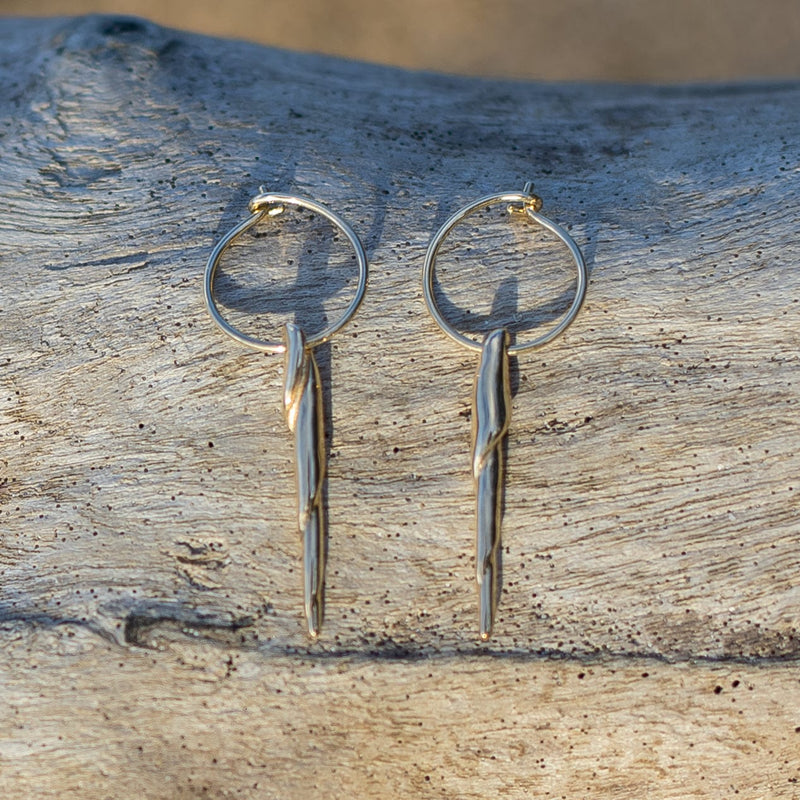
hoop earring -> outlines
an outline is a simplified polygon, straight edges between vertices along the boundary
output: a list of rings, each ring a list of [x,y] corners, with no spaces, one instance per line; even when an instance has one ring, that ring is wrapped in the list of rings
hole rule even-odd
[[[527,182],[522,192],[506,192],[483,197],[460,209],[446,221],[431,241],[427,251],[423,272],[423,289],[427,309],[442,331],[454,341],[482,355],[474,383],[472,419],[472,467],[476,496],[476,576],[479,592],[479,612],[480,638],[485,641],[490,637],[496,611],[497,593],[497,553],[500,548],[504,467],[503,442],[509,426],[511,407],[511,395],[509,373],[509,356],[520,354],[545,345],[565,330],[578,314],[584,299],[588,280],[586,267],[580,249],[567,232],[555,223],[538,213],[542,206],[542,199],[532,193],[533,183]],[[531,220],[555,234],[567,247],[577,269],[577,283],[573,302],[558,324],[542,335],[526,343],[509,346],[510,338],[506,328],[497,328],[486,335],[481,344],[458,331],[443,318],[434,294],[435,265],[440,246],[455,226],[476,211],[497,203],[508,203],[508,213],[524,213]]]
[[[363,300],[368,276],[367,258],[362,244],[355,232],[342,218],[314,200],[288,194],[266,193],[262,191],[248,203],[251,216],[233,228],[218,242],[210,256],[205,270],[204,293],[206,308],[217,326],[238,342],[259,351],[285,355],[284,409],[288,427],[295,435],[295,466],[297,490],[298,528],[303,540],[304,584],[304,608],[309,636],[315,639],[319,634],[323,617],[325,550],[325,516],[322,504],[322,494],[326,468],[323,402],[319,371],[313,355],[313,348],[326,342],[350,320]],[[343,233],[355,252],[358,264],[358,281],[354,296],[342,315],[330,326],[308,338],[296,324],[289,323],[284,326],[284,341],[266,341],[246,335],[225,320],[217,308],[214,287],[214,279],[221,256],[234,241],[266,216],[273,217],[283,213],[287,206],[307,209],[325,218]]]

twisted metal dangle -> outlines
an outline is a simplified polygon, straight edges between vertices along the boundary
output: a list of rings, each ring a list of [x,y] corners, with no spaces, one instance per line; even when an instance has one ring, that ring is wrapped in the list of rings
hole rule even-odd
[[[472,436],[472,468],[476,497],[476,578],[479,594],[479,637],[485,641],[490,637],[495,618],[498,587],[497,555],[501,542],[502,502],[505,469],[503,446],[509,426],[511,410],[511,396],[509,372],[509,357],[537,348],[551,341],[567,328],[579,312],[585,296],[588,280],[587,271],[580,249],[566,231],[555,223],[538,213],[542,206],[542,199],[533,194],[533,183],[527,182],[522,192],[506,192],[483,197],[460,209],[445,222],[429,244],[423,270],[423,291],[428,311],[445,334],[461,345],[481,353],[473,391]],[[490,331],[480,343],[461,333],[445,320],[438,306],[434,291],[435,266],[440,246],[455,226],[476,211],[498,203],[507,203],[509,213],[524,213],[529,219],[550,231],[567,246],[577,269],[577,280],[574,299],[570,307],[555,326],[527,343],[511,345],[508,331],[503,327]]]
[[[303,539],[304,567],[304,607],[309,634],[314,638],[319,634],[323,613],[325,535],[324,512],[322,505],[323,488],[326,471],[322,393],[319,371],[311,350],[307,346],[305,336],[297,325],[290,323],[285,326],[286,349],[285,358],[284,410],[289,429],[295,436],[296,479],[297,491],[297,525]]]
[[[304,609],[309,636],[316,638],[319,634],[323,618],[325,551],[325,517],[322,500],[326,470],[323,399],[319,370],[313,355],[313,348],[327,341],[352,318],[364,297],[368,274],[367,260],[363,245],[351,227],[340,217],[324,206],[310,199],[286,194],[261,192],[248,203],[251,216],[228,232],[216,245],[210,256],[205,270],[204,293],[206,307],[215,323],[227,334],[244,345],[263,352],[285,354],[284,411],[288,427],[295,437],[295,466],[297,493],[297,526],[303,541],[304,581]],[[228,247],[240,236],[266,216],[273,217],[282,213],[287,205],[311,210],[324,217],[344,234],[354,250],[358,264],[358,281],[354,296],[342,315],[328,327],[310,338],[294,323],[284,325],[284,341],[266,341],[246,335],[226,321],[217,309],[214,280],[220,259]]]

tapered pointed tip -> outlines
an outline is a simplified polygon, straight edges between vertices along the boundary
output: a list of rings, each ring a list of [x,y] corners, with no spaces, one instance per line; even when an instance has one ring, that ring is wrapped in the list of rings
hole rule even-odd
[[[482,641],[488,641],[492,634],[493,620],[491,609],[485,607],[481,607],[480,612],[481,612],[480,619],[480,630],[479,634]]]
[[[496,571],[492,563],[486,562],[483,571],[478,570],[478,574],[479,616],[480,637],[482,641],[486,641],[490,638],[493,627],[496,607]]]
[[[480,637],[482,641],[488,640],[493,628],[496,605],[496,570],[494,564],[487,560],[485,564],[483,575],[479,576],[478,587]]]
[[[313,607],[307,613],[307,619],[308,635],[312,640],[316,640],[319,636],[321,628],[321,621],[319,611],[319,607],[317,603],[314,603]]]

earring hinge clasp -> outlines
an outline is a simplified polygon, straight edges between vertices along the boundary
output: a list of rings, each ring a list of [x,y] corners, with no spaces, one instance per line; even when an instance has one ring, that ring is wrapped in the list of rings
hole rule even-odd
[[[525,183],[522,193],[528,196],[518,205],[514,204],[507,207],[508,213],[515,214],[523,214],[529,209],[535,212],[540,211],[543,205],[542,198],[533,193],[534,184],[530,181]]]

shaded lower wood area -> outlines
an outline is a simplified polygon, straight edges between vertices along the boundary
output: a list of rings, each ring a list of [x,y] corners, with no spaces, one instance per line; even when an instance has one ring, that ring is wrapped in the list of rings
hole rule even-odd
[[[72,20],[3,21],[0,27],[0,522],[0,789],[8,797],[423,797],[800,798],[800,550],[798,380],[800,336],[798,177],[800,90],[796,84],[695,87],[556,86],[463,79],[385,69],[168,31],[138,19],[89,17]],[[452,211],[484,194],[519,189],[533,178],[545,214],[571,230],[592,273],[585,308],[563,337],[512,364],[500,603],[492,640],[478,642],[469,439],[474,355],[447,341],[425,312],[420,276],[427,243]],[[305,635],[290,435],[281,416],[282,365],[227,339],[210,321],[202,303],[202,270],[216,240],[246,215],[247,201],[262,186],[311,196],[342,214],[364,241],[372,269],[365,303],[351,325],[316,350],[328,411],[326,616],[318,642]],[[454,324],[476,336],[503,325],[518,342],[552,324],[568,304],[574,280],[558,242],[498,207],[450,237],[437,265],[439,304]],[[231,247],[220,267],[219,295],[226,314],[252,334],[273,334],[286,322],[322,328],[345,307],[356,282],[350,252],[318,218],[287,212]]]
[[[146,648],[124,651],[76,626],[47,630],[7,627],[3,631],[2,668],[5,714],[0,785],[11,797],[340,797],[528,797],[577,798],[796,797],[800,780],[798,700],[800,689],[796,665],[759,665],[709,662],[673,665],[650,659],[595,658],[585,662],[524,657],[329,657],[313,654],[266,658],[257,648],[190,639],[191,631],[164,632]]]

